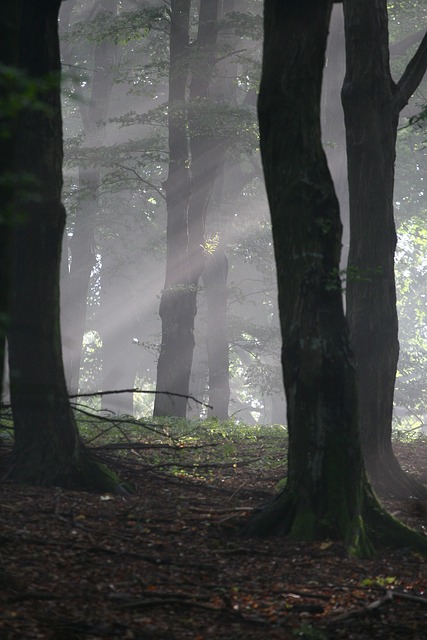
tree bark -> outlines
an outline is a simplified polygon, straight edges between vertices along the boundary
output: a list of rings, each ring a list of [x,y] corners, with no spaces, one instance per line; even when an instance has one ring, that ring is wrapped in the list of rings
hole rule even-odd
[[[168,177],[164,184],[167,207],[167,245],[165,287],[162,292],[159,312],[162,324],[162,338],[157,370],[157,391],[162,393],[155,395],[154,416],[185,416],[191,369],[191,362],[194,345],[194,336],[191,328],[195,314],[194,302],[188,288],[187,261],[188,238],[187,231],[188,207],[191,191],[188,144],[186,129],[185,107],[188,70],[189,24],[190,0],[172,0],[171,9],[169,87],[168,127],[169,131],[169,166]],[[169,393],[181,394],[175,396]]]
[[[48,83],[40,98],[45,109],[27,109],[21,113],[17,134],[15,170],[32,176],[35,184],[32,196],[17,200],[22,222],[13,228],[12,251],[11,328],[8,334],[11,392],[15,439],[10,477],[17,481],[31,484],[110,489],[120,484],[116,476],[92,458],[82,445],[69,404],[62,361],[59,315],[59,280],[62,236],[65,223],[65,211],[61,201],[62,177],[62,126],[60,96],[60,62],[57,24],[60,0],[50,0],[34,3],[30,0],[22,0],[19,66],[32,78]]]
[[[166,193],[168,214],[166,281],[161,300],[160,313],[162,324],[162,342],[157,371],[157,391],[166,392],[155,396],[154,416],[167,415],[185,417],[186,413],[194,348],[194,321],[197,311],[197,292],[204,264],[204,252],[206,211],[217,173],[218,159],[212,147],[212,136],[201,132],[200,109],[206,103],[214,65],[218,14],[218,0],[201,0],[197,41],[192,44],[193,50],[189,58],[188,23],[189,7],[187,2],[172,2],[170,46],[169,128],[170,161],[168,179],[164,185]],[[190,99],[186,107],[187,64],[191,66],[192,78],[189,89]],[[175,105],[181,105],[181,113],[173,113]],[[186,125],[188,121],[190,136],[188,142]]]
[[[277,499],[254,517],[249,526],[249,534],[281,533],[303,540],[328,539],[343,541],[353,554],[371,553],[371,542],[364,525],[375,521],[374,532],[381,536],[388,525],[395,534],[404,534],[417,541],[418,548],[427,548],[426,541],[393,520],[376,502],[366,478],[358,434],[356,381],[343,309],[339,276],[341,229],[338,204],[321,142],[320,121],[320,97],[327,36],[332,2],[328,0],[266,0],[264,20],[265,32],[261,85],[258,106],[263,164],[271,216],[278,281],[280,319],[283,342],[282,363],[287,401],[289,442],[287,486]]]
[[[368,474],[375,488],[382,492],[392,492],[397,498],[414,495],[424,498],[427,494],[424,488],[405,475],[393,453],[391,437],[394,387],[399,351],[394,262],[396,239],[393,206],[395,147],[399,113],[420,81],[427,64],[427,37],[423,42],[397,86],[392,81],[389,64],[387,6],[385,0],[358,0],[354,2],[344,1],[347,69],[342,92],[342,100],[345,114],[350,202],[350,246],[347,275],[347,316],[350,330],[351,344],[356,363],[359,403],[359,419],[363,453]]]
[[[7,104],[8,97],[5,83],[0,82],[0,135],[2,143],[2,151],[0,155],[0,403],[3,399],[3,385],[6,349],[6,335],[8,322],[10,279],[10,250],[12,225],[16,223],[16,213],[13,206],[14,196],[13,161],[15,146],[15,121],[17,114],[10,113]],[[6,2],[2,12],[2,24],[0,32],[0,63],[8,67],[16,67],[18,60],[18,50],[17,46],[19,29],[19,5],[14,2]],[[15,91],[19,91],[18,86]]]

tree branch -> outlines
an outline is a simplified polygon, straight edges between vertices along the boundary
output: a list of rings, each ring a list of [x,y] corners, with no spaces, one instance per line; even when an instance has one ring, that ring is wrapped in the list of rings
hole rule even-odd
[[[416,52],[408,64],[397,85],[397,89],[394,97],[395,105],[399,113],[408,102],[411,96],[415,91],[419,85],[427,69],[427,32],[426,32]]]
[[[157,192],[160,197],[164,200],[166,201],[166,197],[164,194],[157,186],[143,178],[135,169],[126,166],[121,164],[115,163],[114,167],[115,166],[122,169],[127,171],[133,173],[139,181],[145,184],[150,188]]]

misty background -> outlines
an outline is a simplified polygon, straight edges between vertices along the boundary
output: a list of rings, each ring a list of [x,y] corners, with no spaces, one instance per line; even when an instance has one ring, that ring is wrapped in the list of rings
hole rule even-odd
[[[61,303],[64,360],[70,394],[139,388],[154,391],[161,336],[159,305],[165,278],[166,234],[165,182],[169,163],[167,110],[169,55],[169,27],[167,2],[122,0],[67,1],[61,5],[60,30],[63,71],[63,106],[65,153],[63,200],[67,211],[67,228],[63,246]],[[225,148],[224,161],[214,184],[207,211],[204,251],[207,256],[221,250],[229,261],[226,287],[230,393],[228,415],[248,423],[286,423],[286,412],[280,361],[281,349],[274,256],[259,150],[256,104],[262,50],[262,2],[258,0],[223,0],[214,71],[208,102],[199,110],[200,129],[213,131]],[[409,126],[409,118],[416,116],[427,101],[426,79],[402,115],[397,145],[395,207],[398,241],[396,269],[401,350],[395,396],[395,429],[427,429],[426,369],[427,365],[427,244],[425,183],[427,164],[426,130],[422,123]],[[348,204],[344,124],[340,100],[345,64],[342,6],[334,5],[324,81],[322,122],[324,143],[341,208],[343,224],[342,280],[345,287],[348,240]],[[427,8],[419,3],[395,3],[389,8],[392,69],[398,74],[404,68],[418,40],[410,39],[427,25]],[[208,401],[208,318],[205,286],[198,286],[194,357],[189,394],[202,401]],[[152,394],[126,393],[80,400],[93,409],[139,417],[153,412]],[[206,417],[206,407],[188,400],[187,417]],[[197,37],[198,2],[192,4],[190,39]],[[203,71],[203,57],[198,62]]]

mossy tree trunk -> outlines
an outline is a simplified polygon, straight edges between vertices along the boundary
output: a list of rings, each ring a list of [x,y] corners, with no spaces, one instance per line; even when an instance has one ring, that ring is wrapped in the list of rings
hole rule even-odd
[[[414,494],[425,499],[427,490],[405,475],[393,453],[391,437],[394,387],[399,351],[394,262],[396,239],[393,206],[395,147],[399,114],[422,79],[427,66],[427,34],[397,85],[393,82],[389,64],[387,0],[344,1],[347,70],[342,92],[342,100],[345,114],[350,200],[350,247],[347,278],[347,316],[349,324],[352,350],[355,356],[359,401],[359,418],[363,453],[369,477],[375,488],[404,498]]]
[[[43,108],[29,108],[21,113],[17,129],[15,170],[31,176],[34,183],[32,195],[17,199],[21,222],[13,228],[12,249],[11,328],[8,335],[12,406],[15,432],[11,478],[17,481],[32,484],[101,489],[112,489],[119,484],[118,479],[83,448],[69,404],[62,361],[59,315],[59,280],[62,236],[65,223],[65,211],[61,201],[62,177],[62,125],[60,99],[60,64],[57,25],[60,0],[45,0],[35,3],[30,0],[21,0],[22,13],[19,38],[20,47],[19,66],[31,77],[47,84],[40,98]]]
[[[258,105],[263,165],[271,214],[278,283],[280,320],[283,343],[282,362],[287,402],[289,438],[288,476],[285,489],[274,501],[252,519],[248,528],[249,533],[260,535],[272,533],[286,534],[301,540],[331,539],[344,542],[353,554],[366,554],[372,551],[371,541],[387,531],[416,540],[420,548],[427,549],[425,541],[386,514],[376,502],[366,478],[358,435],[355,373],[350,353],[348,332],[343,311],[339,273],[341,230],[338,204],[321,142],[320,121],[320,96],[327,36],[332,2],[328,0],[266,0],[264,20],[265,32],[261,86]]]

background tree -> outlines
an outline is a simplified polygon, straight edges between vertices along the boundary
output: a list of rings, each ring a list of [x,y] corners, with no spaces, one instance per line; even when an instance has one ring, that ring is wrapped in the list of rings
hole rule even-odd
[[[162,393],[156,396],[153,415],[171,415],[185,417],[189,390],[194,347],[194,322],[197,306],[197,292],[204,265],[204,249],[207,205],[215,182],[219,163],[218,150],[213,147],[211,137],[200,129],[199,111],[201,106],[207,99],[214,66],[218,25],[218,0],[203,0],[200,4],[198,32],[196,40],[192,43],[190,54],[189,27],[190,3],[171,3],[169,103],[169,141],[170,155],[168,180],[165,186],[168,210],[166,278],[160,306],[160,316],[162,320],[162,339],[157,371],[157,391],[181,394],[177,396]],[[186,101],[187,76],[191,69],[188,106]],[[187,121],[190,135],[187,140]]]

